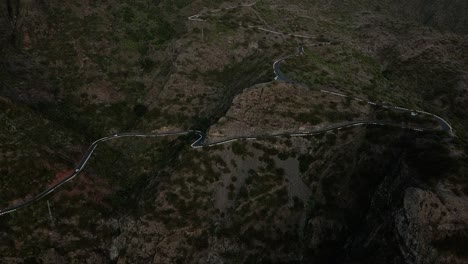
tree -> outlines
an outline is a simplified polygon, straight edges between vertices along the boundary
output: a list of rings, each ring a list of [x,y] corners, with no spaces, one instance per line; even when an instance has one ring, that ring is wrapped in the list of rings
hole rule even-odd
[[[9,34],[11,38],[12,39],[10,39],[13,44],[15,44],[17,39],[16,37],[16,33],[18,28],[20,16],[20,12],[21,0],[5,0],[7,9],[8,21],[10,25],[10,30]]]
[[[138,104],[134,106],[134,109],[133,109],[137,117],[142,117],[148,110],[146,106],[141,104]]]

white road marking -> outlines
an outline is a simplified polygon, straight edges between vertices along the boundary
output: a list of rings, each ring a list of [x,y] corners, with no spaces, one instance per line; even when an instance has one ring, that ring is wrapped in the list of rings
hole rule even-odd
[[[343,94],[330,91],[324,90],[319,90],[322,92],[330,94],[339,96],[344,97],[348,97],[347,95]]]
[[[300,137],[305,135],[307,134],[298,133],[294,133],[289,135],[292,137]]]
[[[395,106],[394,108],[401,110],[407,111],[411,111],[409,109],[401,107]]]

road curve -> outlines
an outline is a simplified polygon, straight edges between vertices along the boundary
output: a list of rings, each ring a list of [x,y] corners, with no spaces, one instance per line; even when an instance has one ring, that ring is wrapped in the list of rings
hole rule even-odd
[[[65,177],[58,182],[51,186],[47,189],[41,192],[35,196],[19,204],[0,210],[0,216],[6,214],[13,212],[17,210],[25,207],[43,198],[73,179],[82,171],[88,162],[98,145],[102,142],[108,141],[114,139],[126,137],[158,137],[180,135],[186,135],[192,132],[188,131],[183,132],[178,132],[156,133],[124,133],[116,134],[98,139],[91,144],[81,159],[75,167],[74,171],[69,175]]]
[[[50,194],[66,183],[70,181],[80,174],[85,167],[98,145],[106,141],[127,137],[145,137],[143,138],[153,137],[176,136],[194,134],[198,136],[198,137],[190,146],[195,149],[206,147],[216,146],[229,143],[240,140],[257,140],[270,137],[270,138],[281,137],[299,137],[315,135],[327,132],[332,130],[365,125],[390,126],[413,130],[416,131],[430,131],[435,129],[407,126],[402,124],[387,122],[363,120],[357,120],[330,125],[330,126],[309,131],[301,131],[272,134],[254,135],[233,137],[210,143],[205,142],[206,137],[205,134],[197,130],[191,130],[174,132],[156,133],[120,133],[101,138],[93,142],[78,163],[72,173],[61,180],[35,196],[23,202],[4,209],[0,210],[0,216],[11,213],[15,211],[28,206]]]
[[[395,106],[368,101],[364,99],[341,93],[329,90],[321,89],[317,89],[310,87],[303,83],[297,82],[289,78],[281,71],[280,66],[282,62],[292,57],[302,55],[304,52],[304,47],[300,46],[296,53],[287,56],[276,60],[273,64],[273,68],[275,75],[275,80],[282,81],[293,84],[300,85],[312,90],[316,90],[320,92],[351,99],[356,101],[365,102],[370,105],[379,106],[386,108],[391,108],[398,111],[404,112],[408,112],[414,114],[418,114],[430,116],[437,120],[442,130],[447,131],[450,135],[454,136],[455,134],[453,129],[449,122],[437,115],[425,111],[406,108],[405,107]],[[327,42],[323,45],[328,45],[331,44]]]

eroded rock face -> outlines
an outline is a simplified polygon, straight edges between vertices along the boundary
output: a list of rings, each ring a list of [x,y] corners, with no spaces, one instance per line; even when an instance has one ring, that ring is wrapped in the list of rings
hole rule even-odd
[[[405,258],[408,263],[468,263],[465,253],[456,249],[464,245],[452,245],[453,242],[457,243],[459,239],[466,235],[466,228],[468,225],[468,206],[466,202],[466,197],[457,197],[450,191],[439,185],[435,191],[424,190],[419,188],[408,188],[405,192],[403,206],[396,216],[395,221],[395,228],[396,234],[400,239],[400,249]],[[451,250],[444,250],[449,247]]]
[[[251,135],[258,135],[293,132],[314,130],[322,128],[332,123],[344,122],[353,119],[364,119],[369,113],[369,106],[360,104],[356,101],[350,101],[348,105],[345,100],[341,97],[331,95],[319,91],[280,82],[272,82],[272,83],[256,85],[246,90],[242,93],[235,97],[231,106],[225,117],[211,127],[208,133],[208,140],[214,141],[224,138]],[[331,121],[329,113],[339,112],[339,118]]]

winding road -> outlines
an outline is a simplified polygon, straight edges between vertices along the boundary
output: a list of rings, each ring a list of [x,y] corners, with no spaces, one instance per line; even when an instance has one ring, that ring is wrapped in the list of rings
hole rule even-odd
[[[72,180],[82,172],[89,160],[100,143],[121,138],[130,137],[134,138],[137,137],[149,138],[154,137],[179,136],[193,134],[199,136],[190,146],[195,149],[226,144],[240,140],[257,140],[269,137],[299,137],[315,135],[327,132],[333,130],[338,130],[351,127],[369,125],[399,127],[397,128],[410,129],[416,131],[432,131],[436,129],[407,126],[397,123],[369,120],[358,120],[333,124],[327,127],[317,129],[309,131],[303,131],[273,134],[243,136],[228,138],[218,141],[209,143],[205,142],[206,137],[203,132],[196,130],[191,130],[170,132],[158,133],[141,133],[137,132],[129,133],[119,133],[98,139],[91,144],[77,165],[72,173],[33,197],[26,200],[18,204],[0,210],[0,216],[11,213],[28,206],[50,194],[68,182]],[[453,129],[447,121],[437,115],[427,112],[419,110],[414,110],[396,106],[380,105],[386,108],[392,108],[398,111],[416,113],[432,116],[438,120],[440,126],[440,130],[446,131],[453,135]],[[282,62],[291,57],[301,55],[304,51],[304,47],[299,47],[298,51],[293,54],[277,60],[273,63],[273,69],[276,76],[275,80],[301,85],[305,85],[291,80],[281,72],[280,65]],[[321,92],[342,97],[347,97],[357,101],[366,102],[371,105],[379,105],[378,103],[372,102],[333,91],[325,90],[318,90]],[[287,34],[275,31],[259,28],[257,29],[276,34],[293,35],[298,37],[313,38],[309,36],[291,34]],[[188,19],[194,21],[206,21],[199,18],[200,14],[188,17]],[[217,9],[210,12],[217,12],[223,9]],[[254,3],[242,6],[253,6],[256,2]],[[224,9],[231,9],[236,7],[230,7]]]
[[[206,137],[203,132],[196,130],[191,130],[174,132],[156,133],[124,133],[116,134],[98,139],[91,144],[71,174],[65,177],[61,180],[35,196],[27,200],[20,203],[4,209],[0,210],[0,216],[7,214],[28,206],[35,202],[40,200],[56,190],[66,183],[72,180],[82,172],[89,160],[100,143],[121,138],[130,137],[140,137],[147,138],[154,137],[177,136],[193,134],[197,135],[198,137],[190,146],[195,149],[205,147],[216,146],[242,140],[257,140],[266,138],[285,137],[301,137],[315,135],[337,129],[338,130],[351,127],[366,125],[389,126],[410,129],[416,131],[430,131],[431,129],[408,126],[389,122],[361,120],[362,121],[352,121],[334,124],[324,128],[308,131],[301,131],[284,133],[256,135],[233,137],[210,143],[205,142]]]
[[[381,104],[364,99],[341,93],[329,90],[319,89],[315,89],[304,84],[299,82],[294,81],[289,78],[281,71],[280,66],[282,62],[286,60],[295,56],[301,56],[304,52],[304,48],[305,47],[301,46],[296,53],[287,56],[276,60],[273,64],[273,68],[275,75],[275,80],[282,81],[293,84],[303,86],[311,90],[314,90],[333,95],[361,102],[365,102],[370,105],[379,106],[384,108],[391,109],[398,111],[410,113],[416,113],[429,116],[435,118],[438,122],[442,130],[449,132],[451,135],[455,135],[452,126],[444,119],[439,116],[425,111],[412,109],[407,108],[398,106],[394,106],[386,104]],[[329,45],[329,42],[326,42],[322,45]]]

